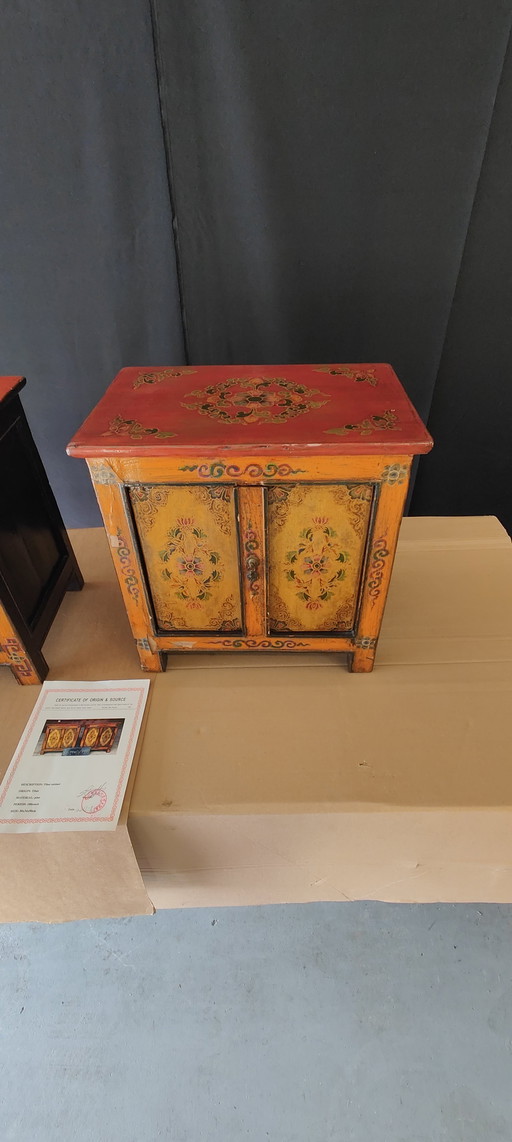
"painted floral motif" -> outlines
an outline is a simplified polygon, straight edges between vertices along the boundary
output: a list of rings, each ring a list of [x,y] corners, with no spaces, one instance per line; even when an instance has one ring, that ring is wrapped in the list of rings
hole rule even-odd
[[[178,559],[178,564],[179,570],[182,574],[204,576],[204,572],[203,561],[197,556],[190,557],[182,557]]]
[[[149,485],[135,484],[130,489],[131,502],[137,505],[137,516],[140,529],[145,535],[149,532],[157,519],[161,508],[165,507],[173,490],[171,486],[161,485]],[[224,486],[214,486],[206,488],[198,488],[194,489],[196,501],[202,504],[210,510],[221,531],[225,534],[231,535],[231,517],[225,506],[231,504],[232,489]]]
[[[402,484],[408,475],[408,469],[406,465],[396,464],[387,465],[383,470],[381,478],[383,482],[386,482],[391,485]]]
[[[237,615],[237,605],[234,595],[232,594],[227,596],[216,613],[211,616],[206,627],[201,623],[201,632],[206,634],[208,631],[219,632],[239,631],[242,623]],[[175,612],[167,606],[164,617],[165,629],[175,632],[183,629],[183,616],[179,611]],[[204,618],[203,614],[199,610],[200,606],[188,608],[192,614]],[[192,629],[195,625],[192,621],[186,629]]]
[[[159,371],[145,371],[138,374],[133,383],[133,388],[137,389],[145,385],[153,385],[169,379],[178,378],[184,375],[196,373],[196,369],[185,367],[180,368],[169,368]]]
[[[109,465],[100,462],[89,460],[88,463],[91,476],[94,483],[95,484],[107,486],[114,485],[118,483],[117,477]]]
[[[293,488],[293,497],[295,505],[300,505],[308,493],[308,486],[299,484],[290,486],[274,486],[269,489],[268,494],[268,502],[272,509],[272,526],[277,531],[281,531],[284,527],[288,518],[290,493]]]
[[[315,367],[315,371],[326,373],[332,376],[342,376],[351,379],[357,383],[367,383],[374,387],[378,384],[374,369],[365,371],[359,370],[354,370],[341,365],[324,365]]]
[[[150,436],[154,439],[161,439],[175,437],[176,433],[159,430],[157,427],[145,427],[138,421],[131,419],[125,419],[118,414],[110,423],[107,431],[101,434],[102,436],[117,435],[128,436],[134,440],[139,440],[146,436]]]
[[[331,486],[331,491],[336,502],[340,504],[350,521],[357,535],[363,537],[366,533],[368,514],[365,504],[371,503],[373,495],[373,487],[369,484],[340,484]],[[293,485],[289,486],[274,486],[269,492],[269,502],[272,506],[272,523],[274,529],[280,530],[285,526],[288,516],[290,491],[293,490],[294,505],[299,505],[308,496],[308,485]],[[345,500],[347,491],[350,498],[350,503]]]
[[[166,486],[152,486],[137,484],[130,487],[129,494],[132,504],[137,505],[137,517],[140,530],[144,534],[148,533],[156,521],[159,512],[167,503],[171,489]]]
[[[185,603],[188,609],[200,609],[203,602],[211,598],[216,586],[224,576],[219,553],[209,548],[207,535],[196,523],[192,517],[181,517],[168,532],[168,541],[164,549],[159,552],[159,557],[165,565],[161,572],[163,578],[167,580],[173,589],[176,597]]]
[[[362,420],[357,423],[348,423],[340,427],[323,430],[328,434],[345,435],[355,431],[361,435],[369,435],[374,432],[378,431],[393,430],[397,429],[397,416],[394,410],[387,410],[380,414],[375,414]]]
[[[241,624],[240,620],[237,615],[235,599],[232,594],[225,601],[217,614],[212,621],[211,627],[220,631],[239,631]]]
[[[327,516],[315,516],[310,525],[299,533],[297,548],[286,553],[284,572],[287,580],[293,583],[298,598],[303,601],[308,610],[319,610],[325,602],[332,598],[336,584],[346,576],[344,565],[349,559],[348,553],[341,550],[337,532],[331,527]]]
[[[227,535],[231,535],[231,513],[225,509],[227,505],[231,505],[233,493],[231,488],[223,486],[210,486],[207,488],[196,488],[197,493],[204,495],[204,502],[212,514],[221,531]]]
[[[317,631],[341,630],[345,633],[352,625],[354,606],[353,599],[348,597],[336,610],[333,616],[324,621],[304,625],[306,630],[308,626]],[[270,594],[271,604],[271,632],[288,632],[294,630],[294,620],[289,610],[283,600],[277,596],[276,592],[271,590]],[[318,616],[321,618],[321,611]]]
[[[373,488],[371,484],[364,483],[360,484],[351,484],[347,485],[347,490],[351,499],[366,502],[371,502],[373,495]]]
[[[236,377],[187,393],[183,406],[224,423],[281,423],[325,405],[330,397],[316,389],[309,389],[304,385],[279,377]]]
[[[335,502],[340,506],[347,517],[355,533],[360,539],[364,539],[367,531],[369,510],[367,505],[371,503],[373,496],[373,489],[371,485],[341,485],[333,485],[332,491]]]

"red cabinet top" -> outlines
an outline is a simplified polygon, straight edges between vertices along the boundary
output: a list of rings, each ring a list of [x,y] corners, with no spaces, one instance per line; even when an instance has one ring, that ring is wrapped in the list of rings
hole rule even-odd
[[[21,376],[12,376],[0,376],[0,402],[4,401],[8,397],[19,391],[25,384],[25,378]]]
[[[165,455],[192,451],[208,457],[232,450],[257,454],[276,450],[303,452],[314,449],[323,454],[372,453],[416,454],[430,451],[432,440],[389,364],[333,364],[329,365],[262,365],[123,368],[67,447],[69,455],[84,457],[124,455]]]

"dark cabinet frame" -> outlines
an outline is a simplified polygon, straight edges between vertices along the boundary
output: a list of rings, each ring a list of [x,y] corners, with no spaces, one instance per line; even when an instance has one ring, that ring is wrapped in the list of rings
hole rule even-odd
[[[0,484],[2,491],[0,502],[0,663],[9,667],[20,684],[34,684],[46,678],[49,667],[42,653],[42,645],[66,591],[82,589],[83,579],[41,459],[30,430],[19,394],[26,381],[24,377],[1,377],[0,382]]]

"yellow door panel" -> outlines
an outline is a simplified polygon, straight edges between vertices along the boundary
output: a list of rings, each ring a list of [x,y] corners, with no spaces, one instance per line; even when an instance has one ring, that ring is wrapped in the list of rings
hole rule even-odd
[[[313,632],[345,631],[353,628],[373,493],[372,485],[298,485],[271,486],[268,490],[269,625],[271,631]]]
[[[225,631],[242,629],[242,609],[239,576],[235,491],[232,487],[160,486],[136,485],[129,493],[140,542],[146,563],[147,575],[158,627],[163,630]]]

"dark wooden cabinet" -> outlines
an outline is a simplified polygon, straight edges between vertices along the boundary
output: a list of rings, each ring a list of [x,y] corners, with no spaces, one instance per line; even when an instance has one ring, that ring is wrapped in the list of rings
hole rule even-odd
[[[26,419],[19,395],[26,380],[21,377],[0,377],[0,486],[2,490],[0,505],[0,664],[9,666],[20,684],[31,684],[41,682],[49,671],[41,651],[42,644],[66,590],[81,590],[83,580],[52,491]]]

